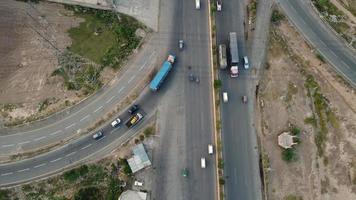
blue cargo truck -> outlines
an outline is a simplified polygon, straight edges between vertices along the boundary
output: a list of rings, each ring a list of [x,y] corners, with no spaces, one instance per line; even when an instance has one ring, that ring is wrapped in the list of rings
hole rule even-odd
[[[166,61],[165,61],[160,69],[153,79],[150,84],[150,89],[154,91],[157,91],[167,75],[172,68],[173,64],[175,60],[175,56],[171,55],[169,55]]]

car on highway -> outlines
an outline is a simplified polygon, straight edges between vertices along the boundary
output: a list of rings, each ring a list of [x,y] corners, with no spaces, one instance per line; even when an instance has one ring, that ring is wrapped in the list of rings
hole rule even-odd
[[[228,93],[227,92],[223,92],[223,102],[226,103],[228,102]]]
[[[115,120],[111,122],[111,126],[114,128],[118,127],[121,123],[121,119],[119,118],[115,119]]]
[[[242,101],[245,105],[246,104],[248,100],[247,98],[248,97],[244,95],[243,97],[242,95]]]
[[[196,9],[200,9],[200,0],[195,0],[195,7]]]
[[[189,173],[188,169],[187,168],[183,168],[185,169],[182,169],[181,174],[183,177],[188,177]]]
[[[97,140],[103,137],[103,132],[101,131],[99,131],[92,136],[93,138],[93,139]]]
[[[179,49],[182,50],[184,47],[184,41],[183,40],[179,40],[178,45],[179,45]]]
[[[208,146],[208,154],[212,155],[214,153],[213,146],[214,145],[210,144]]]
[[[137,104],[132,105],[129,109],[128,112],[128,113],[133,114],[139,110],[139,105]]]
[[[218,0],[216,1],[217,3],[217,11],[221,11],[222,9],[222,0]]]
[[[201,160],[201,168],[206,168],[206,161],[204,157],[202,157]]]
[[[249,67],[248,57],[246,56],[245,55],[243,59],[244,63],[244,68],[246,69],[250,68]]]
[[[192,74],[189,74],[189,79],[192,83],[193,82],[199,83],[200,81],[199,77]]]

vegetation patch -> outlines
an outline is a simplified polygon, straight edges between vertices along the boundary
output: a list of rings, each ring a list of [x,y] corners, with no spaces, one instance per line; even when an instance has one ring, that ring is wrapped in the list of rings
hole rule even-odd
[[[283,199],[285,200],[302,200],[304,199],[300,196],[294,195],[295,194],[290,194]]]
[[[273,10],[271,18],[272,23],[278,23],[282,20],[286,18],[285,17],[279,10]]]
[[[282,159],[287,162],[289,162],[287,163],[293,162],[297,160],[297,154],[295,149],[293,148],[289,148],[287,149],[283,149],[282,154]]]
[[[117,68],[138,45],[141,39],[135,35],[135,31],[139,28],[144,28],[142,24],[130,17],[122,14],[118,15],[111,11],[98,10],[90,8],[86,8],[78,6],[66,6],[67,9],[73,10],[76,15],[84,18],[86,20],[81,23],[79,27],[76,27],[69,30],[69,34],[73,41],[72,45],[69,49],[73,52],[104,66],[109,66],[115,68]]]

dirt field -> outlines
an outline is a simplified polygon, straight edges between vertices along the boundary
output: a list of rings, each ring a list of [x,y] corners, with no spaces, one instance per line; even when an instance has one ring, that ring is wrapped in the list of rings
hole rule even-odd
[[[261,126],[260,137],[265,156],[267,193],[268,199],[305,200],[319,200],[330,199],[345,200],[356,199],[356,96],[355,91],[350,88],[331,70],[329,66],[316,57],[318,56],[285,20],[279,25],[270,34],[271,40],[269,47],[268,62],[260,89],[259,102],[259,119]],[[284,131],[288,130],[291,123],[302,131],[299,136],[300,143],[294,147],[296,154],[295,161],[287,162],[282,159],[282,149],[277,144],[277,136]],[[312,76],[319,86],[318,91],[325,100],[323,104],[325,110],[318,113],[318,103],[306,88]],[[320,134],[323,130],[321,122],[325,122],[326,131],[324,140],[320,139]],[[313,115],[316,119],[315,126],[305,122],[306,118],[311,118]]]
[[[72,27],[78,26],[84,19],[73,16],[71,11],[64,9],[63,5],[51,3],[42,2],[38,4],[32,4],[11,0],[2,0],[0,3],[0,55],[2,59],[0,61],[0,122],[15,125],[22,122],[26,118],[27,122],[55,112],[73,104],[86,97],[75,91],[69,91],[64,88],[62,79],[58,76],[51,76],[52,72],[58,67],[58,57],[62,51],[71,45],[71,40],[67,32]],[[112,69],[106,69],[101,73],[104,85],[114,74]]]

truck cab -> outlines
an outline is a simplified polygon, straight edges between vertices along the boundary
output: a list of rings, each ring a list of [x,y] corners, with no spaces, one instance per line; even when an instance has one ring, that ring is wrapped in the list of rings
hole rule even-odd
[[[234,78],[239,76],[239,70],[237,65],[235,66],[231,66],[230,71],[230,75],[233,79]]]

